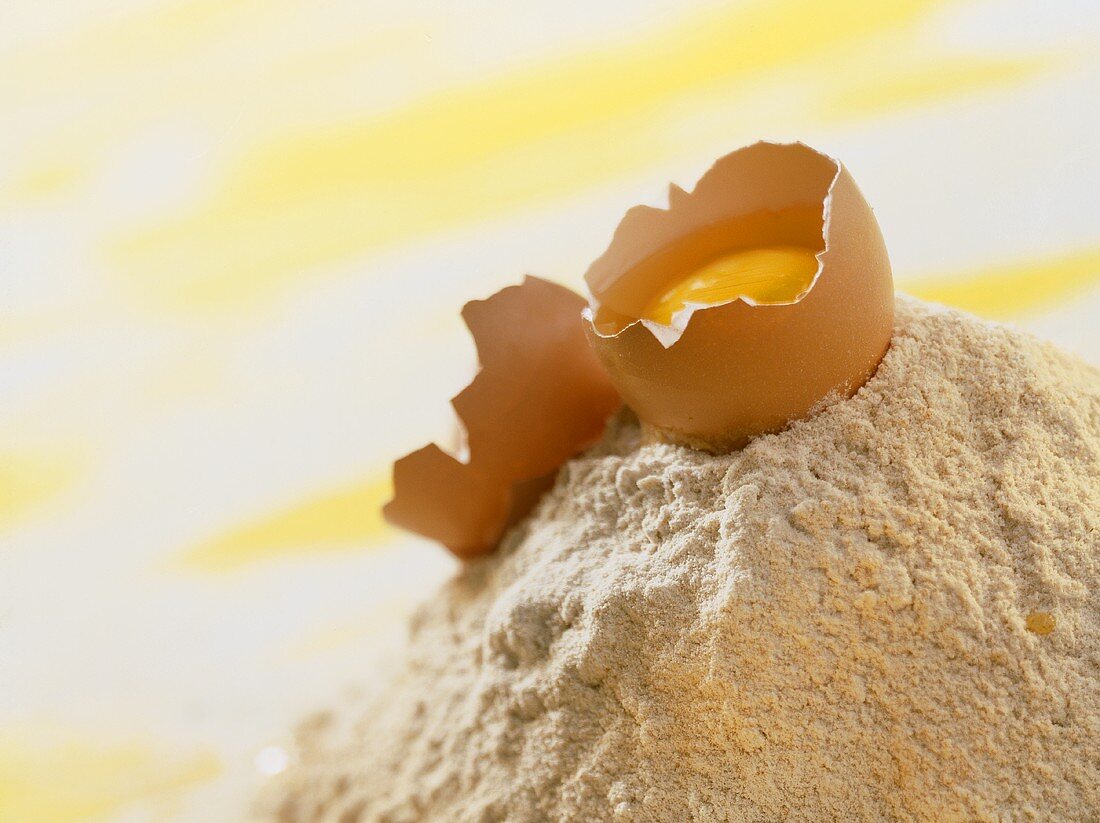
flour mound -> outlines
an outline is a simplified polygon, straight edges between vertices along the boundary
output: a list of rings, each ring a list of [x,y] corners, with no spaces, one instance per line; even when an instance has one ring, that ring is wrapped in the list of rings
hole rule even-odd
[[[854,397],[729,456],[716,457],[664,444],[640,445],[637,425],[623,415],[597,449],[563,467],[555,488],[492,558],[469,566],[422,608],[412,625],[408,664],[379,700],[360,710],[338,710],[304,728],[299,761],[280,786],[274,814],[280,821],[553,821],[1100,820],[1100,373],[1044,344],[999,326],[901,298],[894,343],[876,376]]]

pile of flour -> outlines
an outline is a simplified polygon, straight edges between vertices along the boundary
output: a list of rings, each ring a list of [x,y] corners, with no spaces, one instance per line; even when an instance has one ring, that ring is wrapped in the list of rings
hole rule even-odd
[[[640,445],[636,422],[620,418],[598,448],[565,466],[554,489],[493,557],[469,566],[421,609],[412,626],[409,658],[399,679],[368,707],[325,714],[303,727],[298,760],[278,789],[273,814],[280,821],[732,821],[1100,819],[1100,373],[1038,341],[961,314],[900,299],[895,340],[876,376],[854,397],[729,456],[716,457],[668,445]]]

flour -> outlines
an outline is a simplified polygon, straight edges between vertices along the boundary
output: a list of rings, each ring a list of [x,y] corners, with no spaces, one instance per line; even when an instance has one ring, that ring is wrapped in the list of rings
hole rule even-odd
[[[729,456],[716,457],[664,444],[641,445],[636,423],[623,414],[597,449],[563,467],[555,488],[492,558],[469,566],[421,609],[412,626],[408,662],[399,678],[369,707],[336,711],[303,726],[298,763],[277,789],[272,814],[281,821],[568,821],[1100,820],[1100,374],[1043,343],[963,315],[899,299],[896,338],[877,375],[854,397]]]

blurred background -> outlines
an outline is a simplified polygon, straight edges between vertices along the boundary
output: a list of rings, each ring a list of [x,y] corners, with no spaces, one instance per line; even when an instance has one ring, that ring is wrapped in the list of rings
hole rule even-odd
[[[801,139],[844,160],[878,213],[901,289],[1027,328],[1100,363],[1100,4],[1090,0],[791,0],[732,2],[589,0],[578,4],[380,0],[5,0],[0,7],[0,822],[243,820],[254,787],[286,766],[290,725],[302,714],[377,676],[402,637],[402,616],[454,569],[442,550],[389,530],[378,517],[392,458],[447,430],[449,398],[472,373],[475,358],[457,314],[460,304],[532,273],[574,286],[631,204],[663,204],[669,180],[689,187],[717,156],[756,138]]]

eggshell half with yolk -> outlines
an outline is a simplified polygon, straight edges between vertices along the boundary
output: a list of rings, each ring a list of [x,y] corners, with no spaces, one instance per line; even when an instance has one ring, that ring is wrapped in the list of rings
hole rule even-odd
[[[690,193],[672,186],[667,210],[641,206],[629,210],[617,229],[611,245],[586,273],[591,302],[585,312],[587,335],[619,393],[642,421],[649,436],[717,452],[740,448],[754,436],[783,429],[792,421],[805,418],[828,396],[852,396],[872,375],[889,346],[893,327],[893,285],[889,261],[878,224],[850,174],[838,161],[804,145],[761,142],[734,152],[717,161]],[[670,313],[654,313],[662,294],[710,294],[708,290],[677,289],[676,283],[733,251],[806,249],[817,258],[817,270],[787,295],[771,289],[767,303],[754,299],[752,287],[716,304],[688,303]]]

